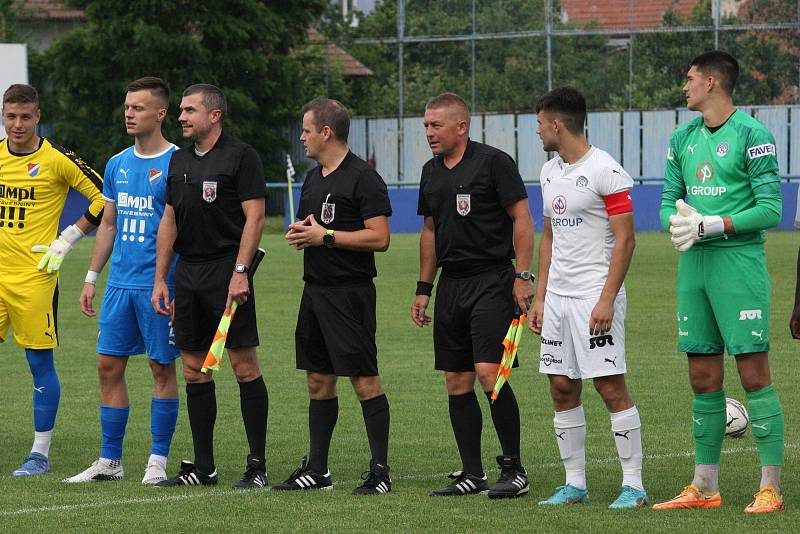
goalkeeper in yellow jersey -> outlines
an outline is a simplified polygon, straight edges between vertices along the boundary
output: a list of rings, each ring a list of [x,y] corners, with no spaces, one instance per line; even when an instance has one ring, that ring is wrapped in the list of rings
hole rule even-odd
[[[34,444],[21,466],[13,472],[13,476],[27,476],[47,473],[50,469],[48,457],[51,438],[60,399],[60,383],[54,366],[53,349],[58,344],[57,327],[58,271],[63,260],[78,240],[98,225],[103,211],[102,184],[101,177],[75,154],[36,134],[40,116],[38,94],[33,86],[15,83],[3,95],[2,118],[7,137],[0,141],[0,341],[4,341],[10,325],[16,342],[25,349],[33,378]],[[70,187],[76,190],[91,201],[87,211],[73,224],[65,228],[58,235],[58,223]]]

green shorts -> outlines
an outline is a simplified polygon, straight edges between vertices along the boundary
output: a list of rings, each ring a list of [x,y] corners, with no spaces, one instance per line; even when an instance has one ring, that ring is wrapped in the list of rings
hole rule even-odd
[[[726,347],[729,354],[735,355],[769,351],[770,290],[771,286],[763,244],[728,248],[693,248],[679,256],[677,291],[679,350],[683,352],[705,354],[721,354]]]

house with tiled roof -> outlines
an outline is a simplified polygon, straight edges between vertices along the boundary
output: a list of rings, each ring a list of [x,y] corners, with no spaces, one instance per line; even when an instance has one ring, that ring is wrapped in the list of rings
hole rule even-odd
[[[21,0],[17,2],[19,11],[17,15],[18,22],[16,30],[22,39],[30,47],[37,50],[42,50],[49,47],[55,39],[66,34],[76,26],[86,21],[83,10],[66,7],[63,2],[42,0]]]
[[[69,8],[62,2],[50,0],[22,0],[18,2],[20,10],[17,16],[18,20],[17,30],[23,40],[33,49],[42,50],[48,48],[55,39],[66,34],[76,26],[86,22],[86,17],[82,10]],[[346,77],[357,77],[372,76],[373,72],[367,67],[340,47],[334,44],[324,44],[327,39],[314,29],[310,28],[307,33],[309,43],[318,43],[326,47],[327,58],[332,63],[340,64],[342,68],[342,74]]]
[[[596,22],[602,29],[648,29],[660,27],[665,13],[671,8],[685,21],[693,9],[701,0],[560,0],[561,9],[560,18],[562,22],[583,25]],[[722,17],[736,14],[743,0],[721,0],[720,7]],[[716,0],[712,5],[712,9],[716,10]]]

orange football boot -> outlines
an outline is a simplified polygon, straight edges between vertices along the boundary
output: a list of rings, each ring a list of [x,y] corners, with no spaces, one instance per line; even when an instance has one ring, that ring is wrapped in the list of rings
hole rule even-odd
[[[690,484],[684,488],[680,494],[671,500],[653,505],[651,509],[658,510],[683,509],[706,508],[719,508],[722,502],[721,497],[719,492],[711,494],[702,492],[696,485]]]
[[[783,497],[779,495],[772,485],[767,485],[755,494],[753,502],[744,509],[745,513],[766,513],[780,511],[784,509],[784,504]]]

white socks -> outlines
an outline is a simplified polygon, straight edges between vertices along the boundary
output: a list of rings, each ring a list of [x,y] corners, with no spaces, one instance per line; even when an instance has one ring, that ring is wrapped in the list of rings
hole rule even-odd
[[[640,418],[637,408],[634,406],[620,412],[610,414],[611,426],[623,473],[622,486],[626,485],[644,492],[642,478],[642,459],[643,459]]]
[[[761,467],[761,477],[760,490],[769,485],[772,485],[779,494],[781,493],[781,466],[775,465],[766,465]]]
[[[573,409],[555,413],[554,420],[555,431],[560,454],[566,473],[566,484],[582,489],[586,489],[585,452],[586,424],[583,406],[581,405]],[[621,412],[610,414],[612,429],[623,473],[622,484],[644,491],[642,479],[642,458],[643,460],[640,417],[637,408],[634,406]]]
[[[581,489],[586,489],[585,458],[585,451],[586,425],[583,407],[580,405],[575,408],[560,412],[555,412],[554,423],[556,438],[561,458],[565,468],[566,476],[566,484]]]
[[[167,458],[161,455],[151,454],[148,461],[148,466],[153,465],[157,465],[166,470],[167,464]]]
[[[705,493],[715,493],[719,491],[719,464],[695,464],[694,475],[692,483]]]
[[[51,443],[52,435],[52,430],[44,432],[35,432],[34,442],[31,451],[33,453],[38,453],[46,457],[49,457],[49,451]]]

